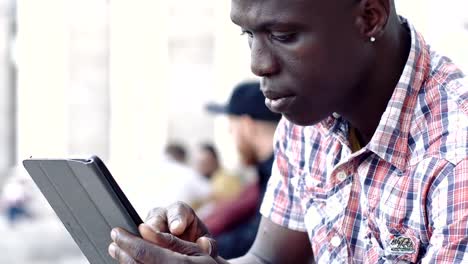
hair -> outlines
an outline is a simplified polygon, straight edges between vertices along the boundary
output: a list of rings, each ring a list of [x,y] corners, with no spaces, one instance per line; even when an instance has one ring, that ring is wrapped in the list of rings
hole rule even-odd
[[[173,142],[167,145],[165,149],[165,153],[169,156],[174,160],[183,163],[185,163],[187,159],[187,153],[185,148],[182,144]]]
[[[202,143],[200,146],[201,149],[208,152],[213,156],[215,160],[219,162],[219,158],[218,153],[214,145],[209,143]]]

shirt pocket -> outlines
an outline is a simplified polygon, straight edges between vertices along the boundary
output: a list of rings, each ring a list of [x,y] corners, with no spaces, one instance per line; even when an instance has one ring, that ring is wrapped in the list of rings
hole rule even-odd
[[[420,255],[423,253],[424,245],[421,241],[421,231],[420,229],[410,225],[409,218],[410,211],[406,213],[401,212],[401,205],[399,205],[400,200],[396,199],[390,199],[386,201],[386,205],[382,210],[390,210],[389,213],[381,211],[381,213],[375,215],[370,224],[373,235],[374,244],[381,248],[381,255],[384,260],[389,263],[417,263]],[[420,224],[416,220],[411,223],[417,226]]]
[[[309,174],[305,172],[305,177],[301,177],[299,184],[301,186],[301,199],[303,203],[303,207],[306,211],[306,224],[313,232],[318,228],[326,228],[327,232],[331,231],[332,229],[341,230],[343,219],[349,199],[351,190],[351,179],[339,182],[335,181],[325,182],[321,181],[319,177],[313,177]]]
[[[373,205],[377,210],[374,212],[377,217],[391,223],[409,226],[409,222],[413,222],[413,226],[423,220],[421,217],[421,213],[423,209],[420,203],[420,194],[416,184],[411,177],[392,175],[385,182],[385,186],[382,191],[378,196],[380,197],[369,197],[369,199]]]
[[[411,186],[415,186],[410,177],[393,175],[388,178],[380,200],[374,200],[374,203],[378,205],[376,210],[371,214],[369,226],[372,232],[373,239],[380,249],[382,258],[390,263],[417,263],[421,254],[424,254],[425,245],[422,239],[422,234],[421,227],[424,223],[422,216],[422,207],[419,203],[417,191]]]

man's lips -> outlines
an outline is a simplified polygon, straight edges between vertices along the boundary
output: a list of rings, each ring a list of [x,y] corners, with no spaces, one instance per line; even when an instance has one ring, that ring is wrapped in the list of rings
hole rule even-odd
[[[266,98],[265,103],[269,109],[273,111],[273,112],[282,113],[287,112],[288,109],[290,104],[295,100],[296,96],[292,94],[280,93],[276,93],[271,91],[265,90],[267,91],[263,91]]]
[[[262,90],[263,93],[266,98],[272,100],[277,100],[283,98],[291,97],[294,95],[291,93],[282,93],[276,92],[269,90]]]

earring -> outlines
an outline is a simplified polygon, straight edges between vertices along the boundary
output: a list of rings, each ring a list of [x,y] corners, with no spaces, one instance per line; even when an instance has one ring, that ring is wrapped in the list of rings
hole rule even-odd
[[[374,43],[376,40],[376,38],[374,37],[370,37],[370,42]]]

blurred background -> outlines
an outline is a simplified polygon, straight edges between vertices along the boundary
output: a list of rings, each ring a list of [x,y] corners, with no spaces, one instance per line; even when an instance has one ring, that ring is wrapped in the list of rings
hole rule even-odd
[[[239,166],[237,154],[228,131],[226,118],[209,116],[203,108],[208,101],[225,102],[238,81],[255,78],[250,74],[248,45],[238,28],[229,21],[230,1],[210,0],[155,0],[151,1],[129,0],[0,0],[0,188],[9,199],[28,200],[31,217],[19,224],[12,224],[5,213],[0,214],[0,252],[0,263],[86,263],[67,233],[29,179],[19,164],[24,158],[65,157],[85,157],[95,153],[104,160],[142,216],[153,206],[163,204],[155,199],[145,200],[141,197],[157,192],[165,186],[158,178],[161,173],[157,165],[164,156],[164,149],[169,142],[179,142],[187,149],[189,165],[194,163],[193,153],[201,142],[213,142],[219,150],[222,162],[227,169],[236,170]],[[425,36],[427,41],[442,53],[449,56],[464,69],[468,69],[468,2],[464,0],[398,0],[397,5],[399,12],[408,18]],[[248,174],[242,179],[248,181]]]

